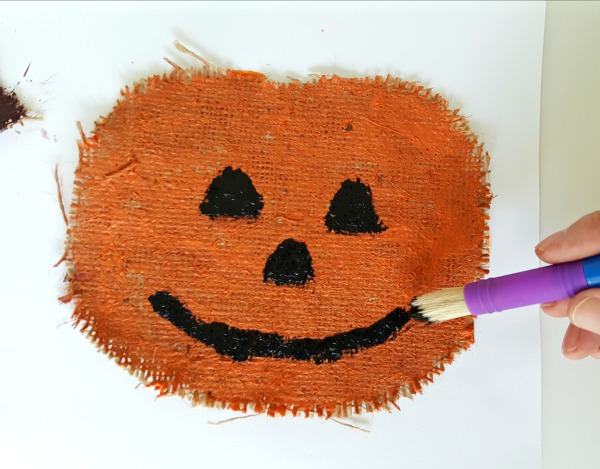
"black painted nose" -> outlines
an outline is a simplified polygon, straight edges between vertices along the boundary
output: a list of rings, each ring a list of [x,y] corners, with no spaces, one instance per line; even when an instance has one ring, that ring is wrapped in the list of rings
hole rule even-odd
[[[275,250],[269,257],[267,261],[263,272],[264,276],[264,283],[272,282],[279,286],[284,285],[291,285],[300,286],[305,285],[307,281],[314,279],[314,273],[312,265],[312,259],[305,243],[289,238],[280,243]]]

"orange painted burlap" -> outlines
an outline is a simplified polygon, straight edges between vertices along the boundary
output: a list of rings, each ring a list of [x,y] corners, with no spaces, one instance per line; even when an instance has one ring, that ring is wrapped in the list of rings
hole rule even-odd
[[[154,312],[147,298],[157,291],[166,291],[181,300],[188,309],[204,321],[296,337],[319,338],[372,324],[398,307],[407,308],[414,296],[444,287],[459,286],[482,275],[487,256],[485,247],[490,196],[486,182],[486,156],[463,117],[447,108],[447,101],[418,85],[391,78],[361,79],[323,78],[313,83],[275,83],[254,72],[176,71],[169,76],[154,76],[125,91],[109,116],[98,121],[93,134],[81,143],[68,246],[70,298],[76,301],[74,317],[96,346],[163,394],[180,394],[202,404],[277,414],[337,415],[389,407],[402,395],[412,395],[474,341],[471,317],[430,325],[411,320],[394,339],[329,364],[261,357],[237,363],[183,333]],[[198,211],[211,181],[228,166],[245,171],[265,203],[258,220],[211,218]],[[324,223],[329,204],[343,181],[358,179],[370,187],[376,212],[387,230],[373,234],[344,235],[328,231]],[[312,257],[315,278],[303,287],[281,287],[263,281],[266,258],[288,237],[306,243]]]

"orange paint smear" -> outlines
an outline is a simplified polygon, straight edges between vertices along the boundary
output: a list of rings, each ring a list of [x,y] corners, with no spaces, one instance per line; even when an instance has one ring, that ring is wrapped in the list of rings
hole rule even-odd
[[[431,326],[411,320],[395,339],[329,364],[261,358],[236,363],[178,330],[154,312],[147,298],[158,291],[169,291],[202,320],[293,337],[322,337],[373,324],[397,307],[405,307],[419,294],[445,287],[460,286],[485,274],[487,261],[487,214],[491,197],[487,183],[487,156],[463,117],[429,89],[391,77],[370,79],[322,78],[313,83],[276,83],[255,72],[175,71],[168,76],[154,76],[123,92],[111,115],[98,122],[92,137],[82,136],[70,225],[67,261],[71,271],[68,299],[76,299],[76,324],[103,351],[162,395],[181,395],[199,404],[279,415],[341,416],[393,407],[400,397],[414,395],[473,341],[473,322],[470,317]],[[264,207],[258,220],[216,219],[201,215],[198,209],[212,180],[228,166],[243,169],[263,198]],[[344,235],[329,232],[323,222],[330,202],[343,180],[359,178],[371,188],[374,207],[387,230],[378,234]],[[280,242],[289,237],[307,243],[316,277],[303,288],[266,284],[261,275],[267,259]]]

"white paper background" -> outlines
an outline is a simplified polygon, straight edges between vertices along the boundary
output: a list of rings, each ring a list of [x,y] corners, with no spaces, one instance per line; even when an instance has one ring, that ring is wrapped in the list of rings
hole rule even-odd
[[[67,323],[72,307],[57,304],[64,268],[51,268],[62,254],[64,231],[52,175],[54,165],[59,163],[68,202],[77,156],[75,122],[79,120],[88,134],[96,117],[109,112],[122,87],[145,75],[171,70],[161,57],[166,56],[185,66],[195,62],[173,49],[172,40],[178,39],[218,65],[261,71],[275,78],[302,77],[311,72],[350,75],[394,74],[432,86],[465,114],[492,156],[492,276],[538,266],[532,249],[538,239],[538,137],[544,3],[286,3],[114,3],[3,4],[0,19],[0,79],[3,86],[15,87],[27,104],[43,118],[0,134],[0,209],[1,217],[0,246],[0,466],[9,468],[276,467],[536,468],[540,466],[540,346],[537,308],[529,308],[477,320],[476,344],[412,401],[401,401],[402,412],[380,413],[351,420],[369,433],[316,419],[254,417],[215,426],[209,424],[238,414],[188,406],[177,398],[155,400],[153,391],[136,387],[137,381],[101,354]],[[21,77],[31,61],[28,75]]]

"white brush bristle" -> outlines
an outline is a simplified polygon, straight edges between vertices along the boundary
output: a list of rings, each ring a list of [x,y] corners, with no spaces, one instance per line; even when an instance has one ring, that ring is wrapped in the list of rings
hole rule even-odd
[[[471,315],[466,305],[464,295],[464,290],[461,286],[460,288],[448,288],[425,294],[418,297],[411,304],[418,308],[423,317],[432,322],[441,322],[450,320],[465,316]]]

